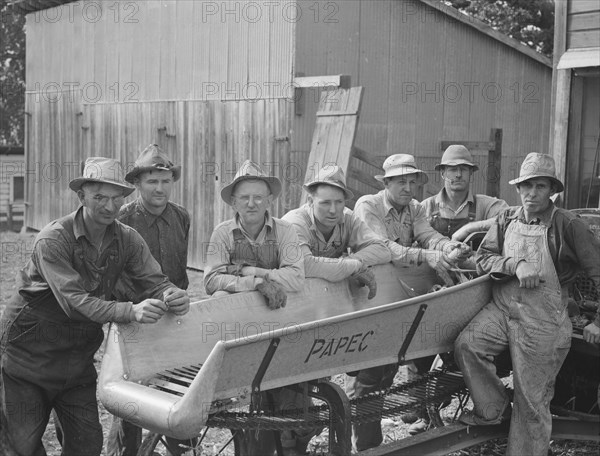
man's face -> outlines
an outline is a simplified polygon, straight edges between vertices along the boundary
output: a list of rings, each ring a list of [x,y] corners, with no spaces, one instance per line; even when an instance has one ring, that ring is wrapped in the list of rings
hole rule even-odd
[[[420,182],[420,178],[418,174],[407,174],[409,175],[398,176],[394,176],[386,179],[386,191],[389,198],[396,206],[407,206],[413,198]]]
[[[123,190],[117,186],[109,184],[88,184],[83,186],[82,190],[78,191],[78,197],[89,219],[94,224],[101,226],[108,226],[115,220],[119,213],[119,211],[124,202]]]
[[[142,199],[145,206],[150,208],[159,210],[165,208],[170,198],[173,181],[173,175],[172,171],[164,170],[158,170],[141,173],[135,181],[135,185]]]
[[[333,228],[342,221],[345,204],[345,193],[339,188],[328,185],[319,185],[314,193],[308,196],[308,201],[313,207],[315,219],[327,228]]]
[[[463,191],[467,190],[471,181],[472,169],[469,165],[459,165],[457,166],[444,166],[444,167],[441,173],[446,190],[457,191]]]
[[[259,180],[246,180],[237,184],[233,190],[232,201],[233,208],[238,213],[243,225],[254,225],[263,223],[266,212],[272,201],[272,197],[269,186],[266,182]]]
[[[554,193],[550,179],[542,177],[527,180],[518,184],[517,191],[520,196],[524,210],[528,215],[536,216],[547,209],[551,202],[550,198]]]

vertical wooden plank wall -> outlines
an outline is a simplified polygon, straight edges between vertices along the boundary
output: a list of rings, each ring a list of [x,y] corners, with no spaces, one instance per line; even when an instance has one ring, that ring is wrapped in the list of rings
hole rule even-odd
[[[79,162],[90,156],[103,155],[117,158],[130,168],[141,149],[153,142],[160,144],[184,169],[181,182],[175,186],[173,199],[189,208],[193,218],[189,265],[202,268],[202,242],[208,241],[213,226],[231,215],[231,209],[220,200],[220,189],[231,181],[240,162],[249,157],[283,178],[289,157],[293,104],[290,99],[293,51],[293,22],[267,2],[237,2],[167,1],[102,3],[86,0],[29,14],[27,18],[27,84],[26,107],[28,113],[27,168],[38,173],[28,178],[27,198],[33,204],[27,214],[27,225],[39,229],[51,220],[74,209],[77,204],[67,182],[79,173]],[[281,199],[273,210],[276,215],[291,208],[290,200]],[[52,181],[43,176],[54,168],[68,169]],[[284,188],[300,184],[294,181],[295,173],[288,170]]]

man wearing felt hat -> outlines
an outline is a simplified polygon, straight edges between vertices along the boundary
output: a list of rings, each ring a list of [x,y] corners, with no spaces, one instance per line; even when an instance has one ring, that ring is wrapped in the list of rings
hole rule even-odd
[[[478,231],[487,231],[493,223],[496,216],[508,207],[504,200],[480,194],[473,194],[469,188],[474,174],[478,169],[469,150],[464,145],[450,145],[444,152],[440,163],[435,166],[435,170],[440,172],[444,185],[438,194],[428,198],[421,202],[425,210],[427,218],[432,227],[442,234],[454,240],[463,241],[470,233]]]
[[[304,283],[304,268],[297,235],[289,223],[271,216],[268,209],[281,192],[282,186],[278,177],[268,176],[256,163],[246,160],[241,165],[232,182],[221,190],[221,199],[235,210],[235,217],[220,224],[214,230],[206,249],[206,265],[204,280],[206,292],[214,296],[239,292],[257,290],[264,296],[267,306],[274,310],[286,306],[287,293],[301,290]],[[289,389],[277,389],[261,394],[261,404],[266,409],[281,409],[285,407],[304,408],[304,397]],[[249,455],[273,455],[276,447],[272,431],[246,431],[244,435],[244,444]],[[303,435],[302,430],[281,432],[283,446],[286,455],[294,455],[297,445],[303,446],[302,455],[312,435]]]
[[[382,238],[378,236],[350,210],[346,208],[346,201],[355,197],[347,187],[343,170],[337,165],[326,165],[320,169],[314,179],[305,184],[304,189],[308,192],[307,203],[300,207],[287,213],[283,219],[291,223],[297,231],[304,260],[306,277],[318,277],[333,282],[340,281],[350,277],[355,278],[360,284],[369,287],[369,300],[376,295],[376,280],[369,267],[375,265],[390,262],[390,253]],[[322,259],[328,257],[328,262]]]
[[[426,262],[449,286],[453,283],[447,271],[455,266],[457,261],[468,254],[469,248],[462,243],[453,241],[439,233],[431,227],[426,218],[424,210],[414,197],[418,187],[428,181],[427,174],[417,167],[414,156],[407,154],[395,154],[388,157],[383,164],[384,174],[373,176],[385,185],[385,189],[374,195],[365,195],[358,199],[354,209],[355,214],[369,226],[375,233],[384,238],[391,254],[392,263],[401,266],[417,266]],[[357,377],[349,381],[349,389],[351,397],[359,397],[392,385],[398,366],[395,364],[361,371]],[[363,450],[380,445],[383,439],[380,423],[378,421],[354,425],[353,443],[357,450]],[[423,408],[416,415],[407,414],[401,418],[410,424],[409,433],[412,435],[425,431],[429,423],[427,411]],[[432,357],[407,363],[406,367],[408,378],[413,380],[418,374],[428,372],[434,357]]]
[[[99,422],[96,398],[96,372],[92,360],[103,339],[102,324],[108,322],[127,322],[154,323],[166,312],[185,314],[189,308],[189,299],[185,291],[174,286],[162,272],[143,239],[135,230],[115,220],[123,201],[135,188],[123,180],[120,162],[110,158],[93,157],[86,160],[81,177],[72,180],[68,186],[76,193],[82,206],[74,212],[47,225],[36,237],[31,258],[17,276],[17,292],[7,305],[0,323],[1,337],[1,364],[3,407],[3,422],[10,442],[18,454],[37,455],[45,454],[42,438],[51,410],[55,411],[62,430],[61,442],[64,454],[99,455],[102,448],[102,429]],[[114,284],[123,271],[127,273],[139,289],[145,290],[143,300],[137,304],[112,299]]]
[[[473,411],[464,413],[460,418],[462,422],[472,425],[496,424],[511,418],[507,455],[547,456],[551,433],[552,419],[549,406],[553,395],[555,378],[569,350],[572,330],[567,311],[567,288],[582,270],[599,288],[600,282],[600,244],[584,221],[568,211],[554,206],[551,196],[564,190],[563,183],[557,178],[553,158],[547,154],[531,153],[524,160],[518,177],[508,182],[516,187],[523,206],[508,208],[498,216],[481,244],[476,257],[478,271],[488,273],[497,281],[493,286],[492,299],[476,316],[455,341],[455,357],[462,370],[474,404]],[[512,406],[503,384],[497,376],[493,359],[506,349],[510,350],[513,369],[514,398]],[[600,314],[594,322],[584,329],[584,338],[590,342],[600,342]]]
[[[174,285],[181,289],[187,289],[189,283],[187,273],[187,256],[190,222],[190,217],[187,209],[169,200],[173,184],[180,179],[181,167],[174,164],[156,144],[151,144],[141,152],[133,167],[125,176],[125,180],[134,185],[138,192],[137,199],[121,207],[117,220],[135,229],[145,240],[152,255],[160,265],[163,272]],[[141,443],[142,433],[141,428],[119,417],[113,416],[113,421],[107,439],[107,456],[136,456]],[[123,274],[115,286],[115,296],[120,300],[139,302],[144,290],[137,290],[128,274]],[[173,449],[172,453],[177,453],[178,442],[169,438],[169,445]]]

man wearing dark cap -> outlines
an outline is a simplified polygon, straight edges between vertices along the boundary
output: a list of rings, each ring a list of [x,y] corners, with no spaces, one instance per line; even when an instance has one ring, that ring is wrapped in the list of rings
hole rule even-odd
[[[481,244],[476,257],[478,270],[496,280],[492,290],[492,299],[460,334],[455,343],[455,357],[461,368],[474,404],[473,411],[464,413],[458,420],[470,425],[490,425],[511,419],[506,455],[547,456],[552,426],[550,403],[553,396],[555,379],[570,348],[572,327],[567,310],[567,287],[582,270],[599,288],[600,284],[600,243],[584,221],[568,211],[555,207],[550,197],[565,188],[556,176],[554,160],[547,154],[529,153],[522,164],[519,177],[508,182],[516,187],[523,206],[508,208],[498,216]],[[514,394],[512,406],[504,385],[497,376],[493,360],[508,347],[512,361]],[[600,340],[600,314],[593,323],[583,330],[587,341],[594,342]]]
[[[461,145],[452,145],[447,148],[442,156],[441,163],[435,166],[435,170],[440,172],[444,185],[439,193],[422,201],[421,204],[425,210],[427,219],[432,227],[440,233],[454,240],[463,241],[470,233],[478,231],[487,231],[493,223],[496,216],[509,207],[504,200],[480,194],[473,194],[470,189],[474,172],[478,170],[478,166],[474,163],[472,155],[466,147]]]
[[[304,266],[297,235],[289,223],[271,216],[268,209],[281,192],[282,185],[279,179],[265,174],[256,163],[246,160],[240,167],[232,182],[221,190],[221,198],[235,210],[235,217],[220,224],[214,230],[206,250],[206,265],[204,277],[206,293],[216,296],[232,293],[256,290],[263,295],[269,308],[274,310],[285,306],[288,292],[300,291],[304,284]],[[304,408],[304,396],[286,388],[281,388],[261,393],[261,403],[264,409]],[[244,443],[247,454],[257,456],[274,455],[275,445],[272,431],[247,431],[244,435]],[[313,433],[299,431],[282,431],[281,437],[284,454],[291,456],[303,454]]]
[[[102,429],[99,422],[96,398],[96,372],[93,362],[94,354],[103,340],[102,324],[108,322],[128,322],[155,323],[167,311],[183,316],[189,309],[189,299],[186,292],[174,286],[162,272],[143,239],[135,230],[116,221],[123,199],[135,189],[123,180],[120,163],[110,158],[93,157],[86,160],[82,176],[71,181],[69,187],[77,193],[81,206],[78,210],[49,224],[37,235],[30,260],[17,276],[17,291],[6,307],[0,325],[1,336],[2,422],[10,442],[19,455],[46,455],[42,439],[51,411],[55,411],[62,430],[61,444],[65,455],[98,456],[102,448]],[[124,271],[128,274],[137,288],[145,290],[142,301],[137,304],[112,299],[114,284]]]
[[[123,206],[118,217],[119,221],[135,229],[145,240],[153,257],[157,260],[163,272],[173,284],[182,289],[188,289],[187,263],[188,238],[190,226],[190,217],[186,209],[170,200],[173,183],[179,180],[181,173],[181,167],[173,163],[156,144],[151,144],[136,159],[133,169],[126,174],[125,180],[135,186],[139,195],[137,199]],[[141,428],[113,415],[113,422],[108,436],[107,449],[107,456],[135,456],[141,443],[142,432]],[[132,280],[124,273],[116,285],[115,295],[118,299],[136,302],[140,300],[143,290],[136,290]],[[170,446],[175,450],[178,443],[171,439]]]

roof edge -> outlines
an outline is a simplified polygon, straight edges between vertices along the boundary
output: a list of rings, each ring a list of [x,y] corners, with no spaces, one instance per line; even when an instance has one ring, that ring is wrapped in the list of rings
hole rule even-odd
[[[420,2],[445,14],[460,22],[461,22],[518,51],[546,66],[550,68],[553,67],[551,59],[537,52],[531,48],[517,40],[493,29],[491,26],[480,20],[462,13],[458,10],[442,3],[441,0],[419,0]]]
[[[26,14],[50,8],[64,4],[71,3],[77,0],[14,0],[8,5],[9,9],[17,13]]]

